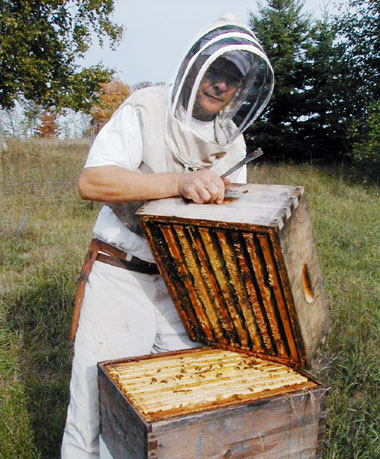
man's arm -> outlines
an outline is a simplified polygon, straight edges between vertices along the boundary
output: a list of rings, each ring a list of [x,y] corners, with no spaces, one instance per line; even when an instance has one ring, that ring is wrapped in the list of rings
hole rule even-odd
[[[219,203],[223,202],[225,189],[224,182],[219,176],[210,170],[206,169],[194,172],[184,173],[170,173],[148,174],[130,171],[121,167],[111,166],[89,167],[84,169],[79,178],[78,187],[80,196],[87,200],[115,203],[149,200],[177,196],[182,196],[196,203],[214,202]]]

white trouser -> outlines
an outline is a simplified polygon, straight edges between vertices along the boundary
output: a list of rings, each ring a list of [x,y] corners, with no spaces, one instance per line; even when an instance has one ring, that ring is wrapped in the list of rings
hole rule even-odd
[[[70,388],[70,401],[62,445],[61,454],[63,459],[99,458],[99,422],[97,372],[97,362],[138,355],[197,347],[187,336],[165,286],[160,276],[137,273],[96,261],[94,265],[87,284],[75,341]]]

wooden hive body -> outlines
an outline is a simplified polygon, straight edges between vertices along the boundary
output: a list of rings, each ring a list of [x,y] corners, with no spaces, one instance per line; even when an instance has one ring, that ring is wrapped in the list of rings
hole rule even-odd
[[[181,198],[175,198],[148,202],[139,209],[138,213],[142,226],[173,301],[191,339],[204,344],[237,351],[252,353],[296,366],[309,368],[319,346],[327,332],[329,323],[325,298],[304,190],[300,187],[249,184],[231,186],[224,204],[198,205],[184,202]]]
[[[321,457],[326,411],[326,388],[302,369],[310,367],[319,345],[328,331],[328,318],[321,276],[303,187],[247,184],[230,186],[223,205],[197,205],[175,198],[148,202],[139,209],[140,222],[166,285],[190,338],[205,345],[201,348],[99,363],[100,414],[102,435],[114,458],[241,458]]]
[[[209,458],[246,458],[257,457],[269,459],[321,457],[326,413],[326,389],[310,375],[292,369],[282,364],[273,363],[239,353],[208,348],[188,350],[99,363],[99,374],[101,434],[114,459],[129,458],[133,459],[150,458],[170,459]]]

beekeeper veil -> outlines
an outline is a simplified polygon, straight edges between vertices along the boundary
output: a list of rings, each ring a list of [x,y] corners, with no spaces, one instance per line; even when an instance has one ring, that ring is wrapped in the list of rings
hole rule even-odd
[[[209,165],[222,154],[227,152],[229,147],[255,120],[265,108],[272,94],[274,79],[272,67],[262,47],[253,32],[238,22],[231,15],[227,14],[213,24],[193,45],[183,61],[171,91],[169,128],[171,135],[171,143],[175,145],[179,159],[191,163],[191,157],[180,144],[179,134],[181,130],[186,146],[191,149],[192,135],[207,142],[209,150],[208,157],[204,156],[199,162],[201,167]]]

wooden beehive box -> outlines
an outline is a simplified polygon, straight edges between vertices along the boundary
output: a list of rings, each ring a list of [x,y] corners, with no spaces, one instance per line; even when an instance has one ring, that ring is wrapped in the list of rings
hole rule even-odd
[[[197,342],[226,349],[251,353],[255,355],[274,358],[280,362],[299,367],[310,368],[319,346],[328,330],[329,322],[321,275],[304,191],[302,187],[248,184],[230,186],[224,204],[199,205],[185,202],[180,198],[151,201],[143,205],[137,213],[163,278],[190,338]]]
[[[114,459],[128,458],[132,459],[153,458],[167,459],[218,458],[250,458],[254,457],[270,459],[321,457],[326,411],[326,389],[317,381],[307,374],[284,365],[239,353],[209,348],[198,348],[190,350],[99,363],[99,376],[101,435]]]
[[[168,290],[191,339],[203,344],[205,348],[99,363],[100,404],[102,436],[115,458],[209,458],[228,457],[241,458],[320,457],[324,430],[326,388],[302,369],[311,367],[315,354],[328,329],[328,318],[321,277],[303,187],[256,185],[231,185],[224,204],[198,205],[185,202],[180,198],[152,201],[143,205],[137,213]]]

